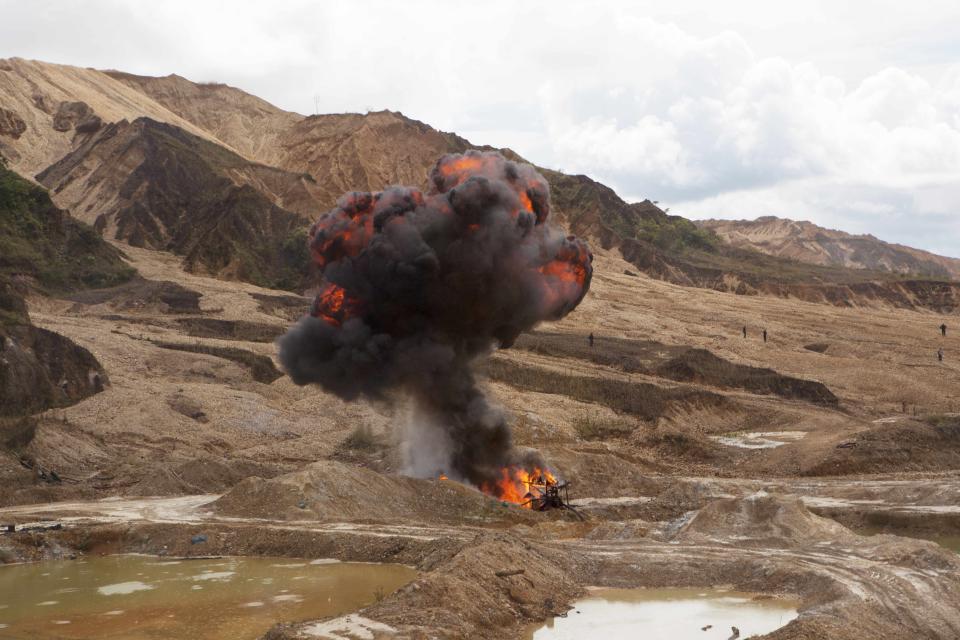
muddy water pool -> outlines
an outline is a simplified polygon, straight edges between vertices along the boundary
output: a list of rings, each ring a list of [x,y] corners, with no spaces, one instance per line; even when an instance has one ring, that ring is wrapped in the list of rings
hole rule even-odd
[[[797,601],[779,598],[768,598],[752,594],[710,589],[592,589],[588,597],[577,602],[564,618],[555,618],[529,633],[527,640],[581,640],[587,638],[602,638],[606,640],[621,640],[641,638],[666,638],[670,640],[725,640],[732,635],[731,627],[738,627],[741,638],[767,633],[785,625],[797,616]]]
[[[112,556],[71,561],[48,562],[0,567],[0,638],[31,638],[39,640],[92,638],[146,640],[191,638],[205,640],[258,638],[276,622],[306,620],[346,613],[365,606],[416,578],[415,570],[402,566],[281,558],[228,558],[204,560],[168,560],[142,556]]]

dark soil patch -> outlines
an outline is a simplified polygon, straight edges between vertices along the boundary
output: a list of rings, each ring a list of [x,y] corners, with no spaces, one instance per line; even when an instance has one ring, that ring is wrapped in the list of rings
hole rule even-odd
[[[895,468],[899,472],[924,471],[938,471],[960,469],[960,422],[945,422],[936,424],[917,422],[904,424],[882,425],[870,430],[856,434],[853,438],[840,443],[817,465],[806,470],[803,474],[808,476],[886,473]]]
[[[505,383],[520,389],[542,393],[561,394],[583,402],[600,404],[647,421],[653,421],[667,413],[671,408],[724,410],[733,408],[734,402],[724,396],[708,391],[684,388],[674,389],[660,387],[654,384],[607,379],[595,377],[569,375],[536,367],[523,366],[503,359],[491,359],[483,369],[491,379]]]
[[[282,377],[283,373],[275,367],[272,360],[268,357],[245,350],[231,347],[221,347],[198,344],[187,344],[163,342],[154,342],[155,345],[162,348],[209,355],[233,361],[247,368],[255,381],[268,384]]]
[[[7,329],[0,352],[0,416],[21,416],[53,407],[69,406],[104,389],[108,381],[106,373],[95,357],[86,349],[60,334],[44,329],[27,325]]]
[[[194,337],[267,343],[273,341],[285,332],[285,328],[270,324],[245,321],[235,321],[207,318],[184,318],[176,320],[182,331]]]
[[[767,368],[759,368],[736,364],[720,358],[705,349],[690,349],[659,366],[655,371],[657,375],[678,381],[693,382],[717,386],[740,388],[756,394],[771,394],[786,398],[804,400],[824,406],[837,406],[839,402],[837,397],[822,383],[785,376]]]
[[[786,398],[804,400],[826,406],[835,406],[839,403],[835,395],[822,383],[804,380],[781,374],[771,369],[754,367],[733,363],[717,356],[707,350],[680,346],[670,346],[657,342],[611,337],[595,337],[594,346],[590,346],[588,338],[582,335],[534,332],[518,338],[515,347],[555,357],[580,359],[630,372],[643,373],[682,382],[692,382],[723,388],[736,388],[759,394],[771,394]]]
[[[199,306],[201,294],[170,281],[154,281],[136,277],[129,282],[118,286],[102,289],[78,292],[65,297],[66,299],[86,305],[108,304],[113,308],[123,310],[156,309],[164,313],[179,314],[198,314],[202,311]]]
[[[292,296],[257,294],[250,294],[258,303],[260,310],[267,314],[288,320],[297,320],[308,312],[311,304],[311,299],[303,296]]]

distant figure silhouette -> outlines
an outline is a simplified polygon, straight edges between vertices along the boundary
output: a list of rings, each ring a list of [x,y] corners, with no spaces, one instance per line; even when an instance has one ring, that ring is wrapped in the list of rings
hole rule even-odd
[[[946,324],[944,323],[942,324],[941,324],[939,328],[940,328],[942,335],[944,338],[946,336],[947,328]]]
[[[764,343],[768,342],[767,341],[767,330],[764,328],[762,332],[763,340]]]
[[[732,625],[731,629],[732,633],[728,640],[735,640],[740,637],[740,632],[738,628]]]
[[[594,334],[591,332],[588,337],[589,345],[592,348],[594,345]]]
[[[747,327],[745,324],[742,329],[743,338],[746,338],[747,336]]]
[[[937,354],[938,356],[938,360],[943,363],[944,355],[944,351],[942,347],[941,346],[938,350]]]

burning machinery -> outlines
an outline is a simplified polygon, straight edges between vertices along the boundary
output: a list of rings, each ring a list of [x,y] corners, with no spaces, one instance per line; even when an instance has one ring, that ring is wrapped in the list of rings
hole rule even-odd
[[[570,482],[559,480],[549,473],[543,473],[527,481],[528,492],[524,495],[525,501],[521,505],[537,511],[546,511],[552,509],[565,509],[576,515],[582,521],[584,516],[571,506],[569,496]]]

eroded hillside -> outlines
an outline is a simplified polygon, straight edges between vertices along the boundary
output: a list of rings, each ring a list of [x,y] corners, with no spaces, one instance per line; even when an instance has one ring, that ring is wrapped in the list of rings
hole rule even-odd
[[[823,266],[839,266],[857,269],[877,270],[955,280],[960,279],[960,259],[944,257],[902,245],[884,242],[871,235],[855,235],[822,227],[806,221],[796,221],[773,217],[762,217],[753,221],[709,220],[697,222],[698,226],[712,231],[733,246],[754,249],[767,254]]]
[[[0,121],[0,148],[17,168],[42,177],[58,204],[85,220],[101,220],[101,228],[137,243],[164,247],[186,256],[188,267],[261,284],[299,290],[310,281],[303,257],[290,250],[296,224],[301,231],[347,190],[378,190],[392,184],[425,185],[426,176],[439,156],[472,148],[471,142],[392,112],[303,116],[279,109],[236,88],[218,84],[195,83],[178,76],[151,78],[116,71],[98,72],[12,58],[0,67],[4,111]],[[544,170],[552,189],[556,220],[603,247],[616,249],[639,271],[674,283],[747,295],[762,294],[847,306],[892,306],[949,312],[959,306],[960,286],[936,277],[912,277],[879,269],[887,263],[813,265],[731,242],[680,217],[668,215],[651,202],[627,204],[608,188],[588,178]],[[202,212],[196,229],[174,222],[183,219],[183,201],[153,197],[145,211],[128,203],[172,156],[181,169],[197,163],[197,170],[179,170],[171,190],[178,194],[211,192],[214,202],[199,203],[187,194],[184,201]],[[180,141],[175,145],[157,143],[156,126],[144,128],[139,116],[167,125],[165,138]],[[267,259],[267,253],[280,249],[284,257],[279,261]],[[153,143],[127,141],[153,134]],[[237,188],[220,185],[225,177]],[[284,212],[299,214],[299,224]],[[873,265],[872,270],[846,268]],[[942,276],[939,270],[920,271]]]

